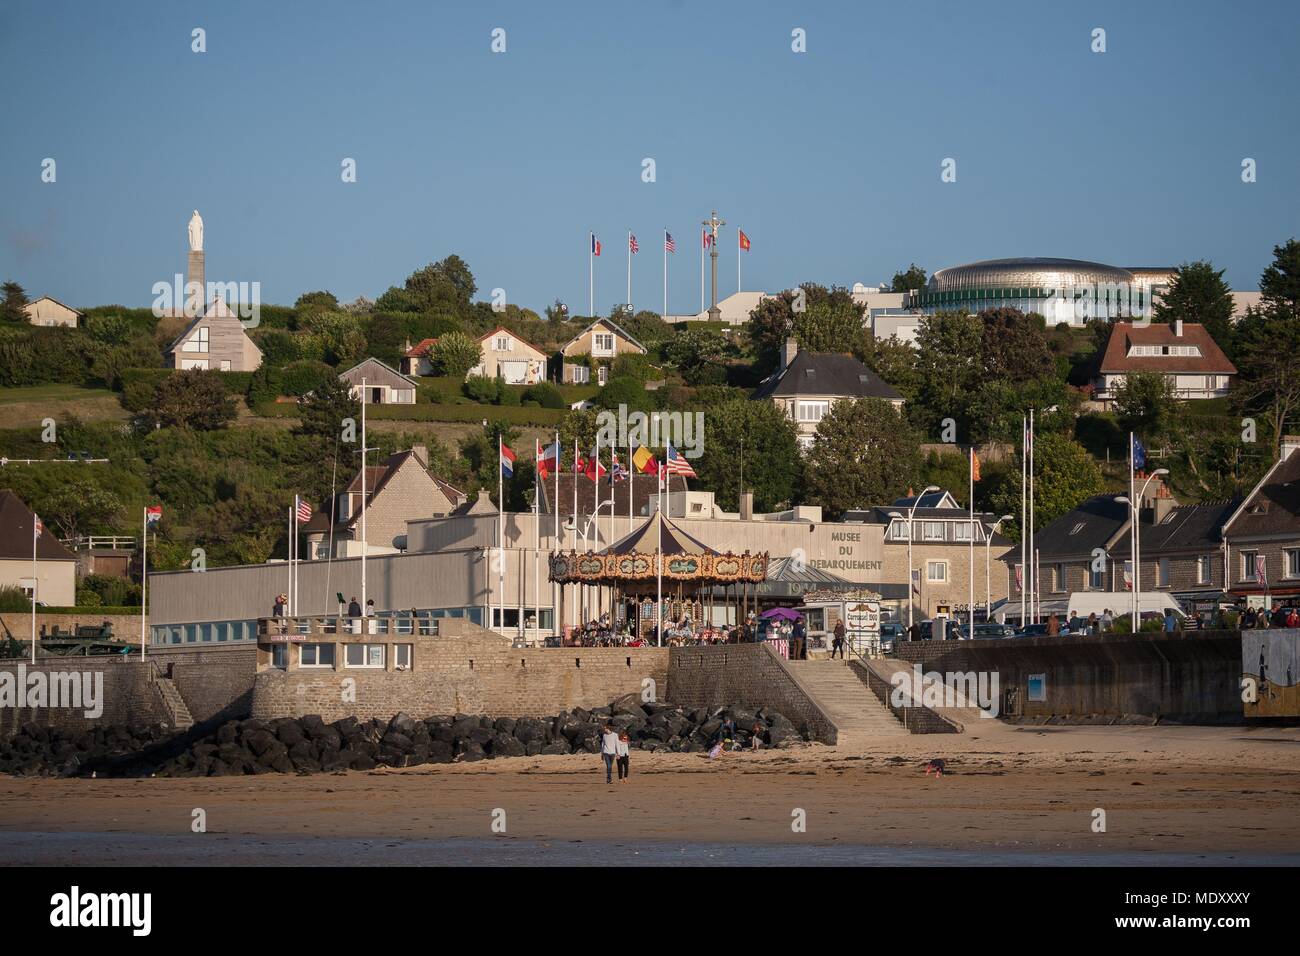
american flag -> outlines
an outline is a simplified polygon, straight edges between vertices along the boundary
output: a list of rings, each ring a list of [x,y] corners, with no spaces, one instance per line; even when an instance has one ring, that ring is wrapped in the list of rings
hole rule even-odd
[[[676,244],[674,239],[670,233],[665,232],[665,248],[668,253],[676,253]]]
[[[313,511],[309,503],[299,499],[297,505],[297,517],[299,522],[306,522],[311,519]]]
[[[629,249],[632,254],[635,254],[639,252],[639,245],[634,234],[629,233]]]
[[[670,444],[667,444],[665,470],[668,475],[679,475],[690,478],[697,477],[696,473],[682,454]]]

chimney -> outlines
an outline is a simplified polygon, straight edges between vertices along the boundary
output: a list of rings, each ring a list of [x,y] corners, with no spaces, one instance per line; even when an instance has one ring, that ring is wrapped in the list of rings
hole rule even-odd
[[[1177,504],[1164,482],[1159,482],[1155,487],[1155,492],[1152,499],[1152,524],[1159,525],[1168,515]]]
[[[1177,318],[1173,323],[1173,331],[1175,337],[1182,337],[1183,333],[1183,320]]]
[[[1290,455],[1300,447],[1300,436],[1296,435],[1284,435],[1281,440],[1279,461],[1286,461]]]
[[[744,521],[752,520],[753,516],[753,491],[745,491],[740,494],[739,501],[740,519]]]
[[[423,444],[416,444],[412,446],[411,451],[416,459],[427,468],[429,465],[429,459],[427,446]]]
[[[798,353],[798,342],[792,337],[787,337],[781,349],[779,372],[783,373],[790,365]]]

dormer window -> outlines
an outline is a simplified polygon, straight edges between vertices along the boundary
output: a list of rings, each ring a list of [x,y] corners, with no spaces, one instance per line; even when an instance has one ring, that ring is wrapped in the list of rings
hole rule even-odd
[[[494,344],[494,350],[503,352],[512,350],[512,337],[503,335],[496,338]]]

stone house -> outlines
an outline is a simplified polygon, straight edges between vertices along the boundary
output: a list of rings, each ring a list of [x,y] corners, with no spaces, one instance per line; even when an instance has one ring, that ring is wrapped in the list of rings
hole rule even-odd
[[[752,397],[757,400],[770,400],[796,424],[800,446],[807,448],[811,446],[818,424],[836,402],[846,399],[875,398],[885,400],[900,410],[905,400],[900,393],[851,355],[836,353],[819,353],[800,351],[796,340],[789,338],[783,346],[777,371],[762,383]]]
[[[588,359],[596,364],[595,381],[602,386],[608,379],[608,366],[619,354],[648,354],[648,349],[609,319],[597,319],[561,348],[562,380],[564,384],[585,384],[593,381],[592,370],[587,363]],[[584,361],[568,361],[584,356]]]
[[[324,508],[318,510],[299,530],[307,542],[303,552],[308,559],[317,560],[333,557],[359,556],[361,552],[361,524],[362,502],[367,501],[366,526],[367,554],[382,554],[406,551],[407,521],[447,515],[467,500],[467,495],[431,473],[429,466],[427,446],[417,445],[410,449],[390,456],[381,464],[367,466],[364,478],[364,498],[361,472]]]
[[[84,314],[48,296],[43,296],[22,307],[31,325],[46,327],[77,327]]]

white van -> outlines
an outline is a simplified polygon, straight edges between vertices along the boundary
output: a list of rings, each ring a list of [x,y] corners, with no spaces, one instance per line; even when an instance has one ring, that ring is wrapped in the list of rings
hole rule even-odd
[[[1071,613],[1085,620],[1093,613],[1100,618],[1105,610],[1109,609],[1113,617],[1117,619],[1131,614],[1133,609],[1133,596],[1131,592],[1110,592],[1087,591],[1072,593],[1069,597],[1067,619]],[[1163,617],[1172,612],[1181,623],[1186,617],[1177,600],[1167,591],[1141,592],[1138,596],[1138,611],[1145,615],[1155,613]]]

